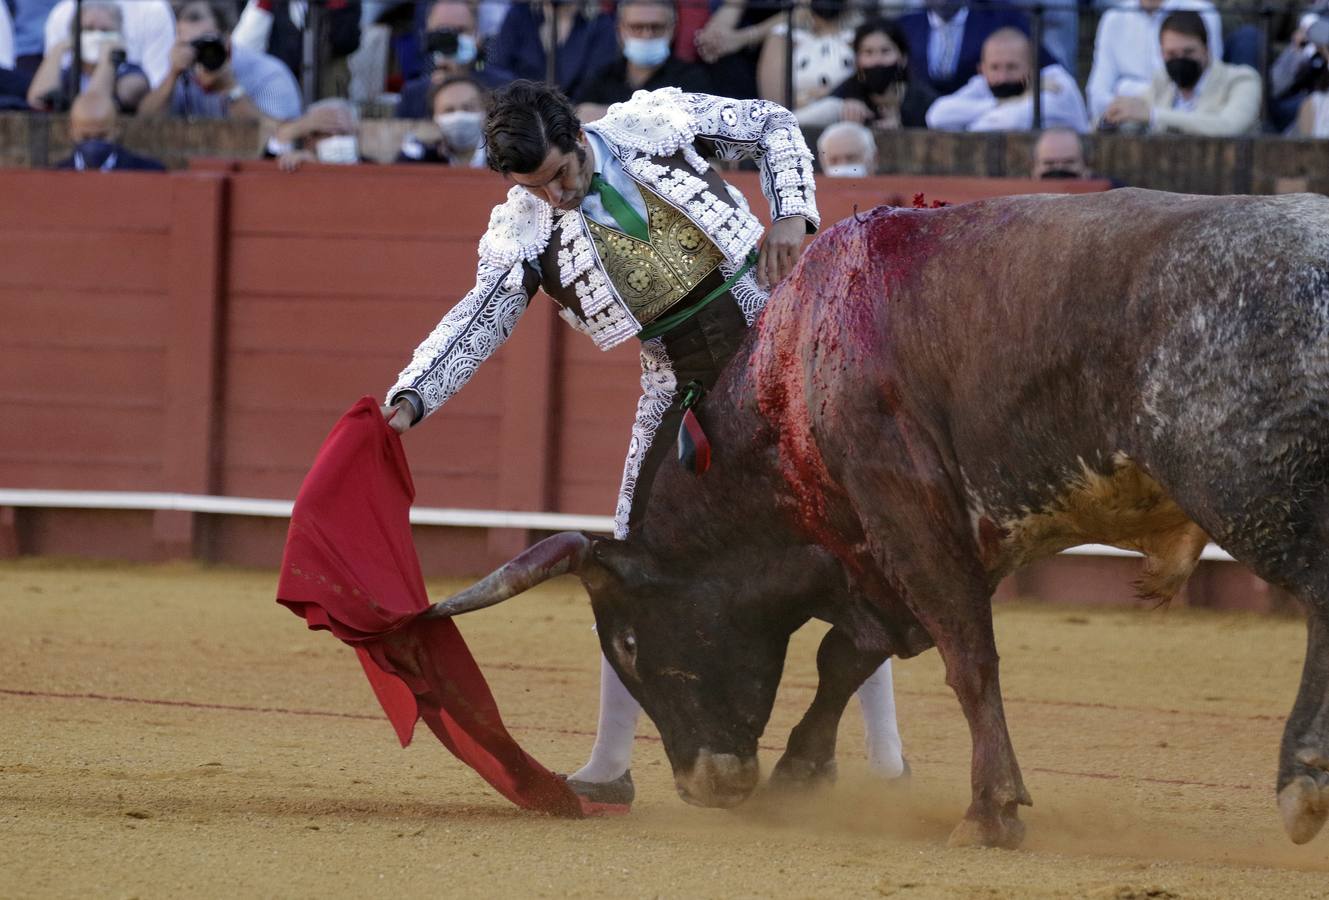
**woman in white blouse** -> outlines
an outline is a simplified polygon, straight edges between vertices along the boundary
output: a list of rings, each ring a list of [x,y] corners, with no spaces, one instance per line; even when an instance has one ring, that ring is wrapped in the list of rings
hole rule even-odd
[[[853,34],[858,17],[844,0],[802,0],[794,13],[793,50],[793,108],[799,108],[827,95],[854,72]],[[783,104],[787,102],[785,61],[788,31],[784,21],[774,26],[763,44],[758,63],[757,81],[760,98]]]

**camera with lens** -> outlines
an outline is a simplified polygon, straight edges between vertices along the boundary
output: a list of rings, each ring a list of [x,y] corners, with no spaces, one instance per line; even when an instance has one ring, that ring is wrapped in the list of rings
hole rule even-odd
[[[216,71],[225,65],[230,57],[223,39],[217,35],[205,35],[190,42],[195,51],[197,63],[209,71]]]
[[[437,54],[451,58],[457,56],[460,48],[459,32],[452,30],[429,31],[425,36],[425,49],[428,54]]]

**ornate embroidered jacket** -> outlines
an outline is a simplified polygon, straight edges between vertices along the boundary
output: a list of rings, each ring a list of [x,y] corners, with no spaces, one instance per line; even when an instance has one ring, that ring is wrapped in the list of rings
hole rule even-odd
[[[697,141],[708,142],[722,159],[754,158],[760,165],[762,190],[771,205],[773,219],[801,215],[815,228],[819,223],[814,194],[811,155],[790,111],[767,101],[728,99],[667,88],[651,92],[639,91],[629,101],[612,106],[604,118],[585,127],[598,133],[633,180],[684,215],[708,236],[723,257],[719,268],[727,278],[740,268],[761,237],[762,227],[740,193],[724,182],[698,152]],[[488,229],[480,241],[476,284],[420,345],[388,394],[390,403],[407,390],[419,395],[426,415],[433,413],[467,382],[478,366],[507,339],[535,291],[541,287],[562,307],[560,315],[606,350],[636,335],[643,326],[613,284],[582,210],[558,211],[517,185],[493,212]],[[750,323],[766,299],[750,272],[731,289]]]

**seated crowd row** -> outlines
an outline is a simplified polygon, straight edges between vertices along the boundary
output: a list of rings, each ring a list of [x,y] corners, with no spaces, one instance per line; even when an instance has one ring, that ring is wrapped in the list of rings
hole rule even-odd
[[[420,28],[398,50],[405,79],[397,106],[398,117],[433,121],[407,137],[400,160],[484,165],[479,139],[486,92],[517,77],[544,78],[549,43],[555,43],[554,72],[585,122],[637,90],[665,87],[791,102],[800,124],[813,130],[844,122],[879,130],[913,126],[945,130],[1028,130],[1035,126],[1035,89],[1042,127],[1235,136],[1259,130],[1266,91],[1254,67],[1224,60],[1221,22],[1209,0],[1133,0],[1103,13],[1098,26],[1093,62],[1083,93],[1073,74],[1072,48],[1032,47],[1026,13],[999,0],[970,6],[968,0],[934,0],[893,20],[840,0],[805,0],[795,11],[792,35],[786,17],[742,0],[719,0],[699,15],[694,0],[618,0],[612,15],[597,2],[554,4],[437,0],[420,8]],[[18,0],[22,11],[44,6],[40,53],[30,33],[17,42],[5,0],[0,0],[0,107],[53,109],[82,89],[110,98],[119,114],[262,119],[274,126],[267,153],[290,160],[356,161],[354,108],[345,103],[319,103],[302,112],[298,83],[307,3],[293,0],[249,0],[239,16],[230,0],[183,0],[172,9],[164,0],[84,0],[75,76],[74,0]],[[1329,8],[1309,9],[1271,70],[1269,117],[1273,127],[1305,137],[1329,137]],[[322,93],[345,89],[346,57],[359,45],[360,2],[325,0],[321,52],[332,64],[322,67]],[[789,40],[792,44],[792,85],[785,84]]]

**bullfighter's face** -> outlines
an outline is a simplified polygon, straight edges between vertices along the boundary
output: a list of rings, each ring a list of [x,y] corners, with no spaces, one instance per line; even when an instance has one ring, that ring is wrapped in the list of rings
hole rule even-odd
[[[603,652],[626,686],[659,729],[681,798],[698,806],[732,807],[747,798],[758,784],[757,744],[772,710],[790,634],[807,618],[780,611],[780,599],[762,575],[707,572],[690,563],[658,564],[620,540],[597,542],[593,560],[580,574],[590,593]]]

